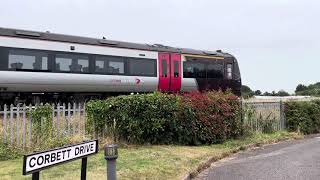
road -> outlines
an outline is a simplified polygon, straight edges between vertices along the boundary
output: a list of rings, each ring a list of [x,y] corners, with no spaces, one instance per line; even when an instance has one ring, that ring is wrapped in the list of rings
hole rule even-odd
[[[271,145],[235,154],[230,157],[212,164],[211,167],[200,173],[196,179],[200,180],[204,179],[209,180],[320,180],[320,137],[312,137],[301,140],[298,140]]]

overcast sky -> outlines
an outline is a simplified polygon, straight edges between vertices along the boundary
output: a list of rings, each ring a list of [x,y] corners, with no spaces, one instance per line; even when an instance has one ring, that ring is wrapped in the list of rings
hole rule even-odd
[[[18,28],[51,32],[100,38],[104,36],[110,39],[144,43],[157,43],[172,46],[209,50],[221,49],[236,56],[240,64],[243,82],[254,89],[259,89],[263,91],[270,91],[284,89],[292,93],[298,83],[308,84],[320,81],[320,28],[320,1],[315,0],[203,0],[2,0],[0,7],[0,27]]]

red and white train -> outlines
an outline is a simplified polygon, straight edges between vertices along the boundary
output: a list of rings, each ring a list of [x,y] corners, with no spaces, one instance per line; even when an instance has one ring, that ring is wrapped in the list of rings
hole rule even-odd
[[[241,79],[238,63],[235,57],[221,51],[205,51],[182,48],[175,48],[158,44],[141,44],[108,40],[57,34],[46,32],[39,32],[4,28],[0,28],[0,101],[10,103],[14,100],[24,101],[28,103],[32,101],[62,101],[66,100],[70,102],[70,98],[79,101],[92,97],[103,97],[111,95],[135,92],[151,92],[155,91],[176,92],[186,92],[200,90],[224,89],[231,88],[235,94],[240,95]]]

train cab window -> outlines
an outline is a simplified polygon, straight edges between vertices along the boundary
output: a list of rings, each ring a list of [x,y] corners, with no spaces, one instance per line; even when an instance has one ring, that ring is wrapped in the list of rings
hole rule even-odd
[[[183,63],[183,74],[184,78],[205,78],[206,76],[205,64],[204,63],[196,62],[188,62],[188,61]]]
[[[174,77],[179,77],[179,62],[178,61],[174,61]]]
[[[207,78],[223,78],[224,70],[224,68],[223,63],[213,62],[214,63],[209,63],[207,66]]]
[[[48,70],[48,56],[46,53],[42,52],[33,51],[17,50],[10,50],[9,53],[8,69],[11,70],[34,70],[39,71],[44,70]]]
[[[129,67],[129,71],[130,75],[141,76],[156,76],[156,60],[154,59],[148,59],[132,58],[128,58]]]
[[[227,79],[232,79],[232,64],[227,64]]]
[[[86,56],[79,55],[61,54],[57,54],[55,60],[55,67],[56,71],[67,72],[72,72],[81,73],[81,72],[85,73],[89,72],[89,58]]]

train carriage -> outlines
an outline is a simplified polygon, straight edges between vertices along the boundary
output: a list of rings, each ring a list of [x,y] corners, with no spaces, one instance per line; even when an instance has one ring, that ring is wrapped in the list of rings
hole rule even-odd
[[[236,95],[240,95],[241,79],[238,63],[235,57],[221,51],[204,51],[182,48],[177,48],[156,44],[142,44],[91,38],[57,34],[46,32],[39,32],[4,28],[0,28],[0,94],[1,102],[23,101],[27,103],[34,101],[43,101],[47,102],[56,101],[83,101],[89,98],[136,92],[151,92],[155,91],[172,92],[187,92],[194,91],[226,89],[230,88]]]

